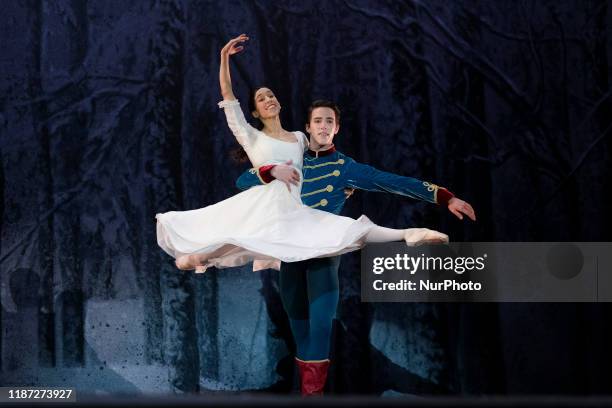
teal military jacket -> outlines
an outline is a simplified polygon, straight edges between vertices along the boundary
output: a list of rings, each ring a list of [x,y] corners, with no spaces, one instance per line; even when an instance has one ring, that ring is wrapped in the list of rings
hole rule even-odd
[[[329,150],[315,152],[310,150],[305,153],[303,167],[303,181],[301,193],[302,202],[311,207],[337,214],[341,212],[346,200],[344,189],[351,188],[375,192],[387,192],[439,204],[447,204],[449,199],[454,196],[449,191],[432,183],[379,170],[371,166],[356,162],[355,160],[339,152],[332,146]],[[241,191],[257,185],[265,184],[275,179],[268,174],[273,166],[265,166],[258,169],[251,169],[244,172],[236,181],[236,185]]]

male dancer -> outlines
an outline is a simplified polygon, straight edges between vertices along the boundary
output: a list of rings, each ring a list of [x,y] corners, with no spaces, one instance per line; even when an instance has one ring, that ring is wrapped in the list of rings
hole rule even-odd
[[[461,220],[464,214],[475,222],[475,215],[471,205],[459,199],[446,189],[431,183],[378,170],[370,166],[359,163],[334,149],[333,139],[340,127],[340,110],[334,102],[319,100],[309,106],[306,130],[310,137],[309,150],[304,154],[303,180],[301,197],[304,205],[337,214],[341,212],[346,200],[345,189],[352,188],[370,191],[389,192],[445,206]],[[340,256],[318,258],[292,263],[282,263],[279,278],[279,289],[283,305],[288,315],[297,350],[296,362],[300,373],[302,395],[322,395],[330,362],[329,357],[330,337],[339,299],[338,271],[340,262]],[[284,164],[266,166],[248,170],[240,176],[236,183],[239,188],[244,190],[256,185],[265,184],[277,179],[289,184],[299,185],[300,175],[288,162]]]

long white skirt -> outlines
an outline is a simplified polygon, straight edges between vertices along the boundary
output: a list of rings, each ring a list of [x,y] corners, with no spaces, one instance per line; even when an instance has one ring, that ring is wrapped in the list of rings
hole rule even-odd
[[[157,214],[157,240],[160,247],[174,258],[191,254],[199,254],[198,258],[206,260],[195,272],[203,272],[207,267],[214,266],[218,268],[242,266],[254,260],[259,265],[270,265],[273,261],[294,262],[313,258],[337,255],[361,248],[364,244],[365,236],[375,225],[364,215],[357,220],[310,208],[301,203],[295,186],[290,193],[285,184],[276,180],[269,184],[254,187],[213,205],[189,211],[173,211]]]

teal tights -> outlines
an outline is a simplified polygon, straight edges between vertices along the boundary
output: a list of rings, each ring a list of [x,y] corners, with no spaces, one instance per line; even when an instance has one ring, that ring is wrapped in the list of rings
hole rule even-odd
[[[335,317],[339,299],[338,269],[340,262],[340,256],[326,258],[319,258],[293,263],[282,263],[279,281],[281,299],[290,321],[291,328],[297,348],[297,358],[304,360],[320,360],[329,358],[329,352],[331,340],[332,322]]]

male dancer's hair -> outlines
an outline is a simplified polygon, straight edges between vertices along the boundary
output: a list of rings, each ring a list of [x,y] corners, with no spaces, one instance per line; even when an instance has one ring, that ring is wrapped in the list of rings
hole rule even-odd
[[[308,109],[307,120],[306,124],[310,123],[312,112],[315,108],[324,107],[330,108],[334,111],[336,120],[336,124],[339,125],[340,123],[340,110],[337,104],[331,101],[319,99],[312,102]]]

